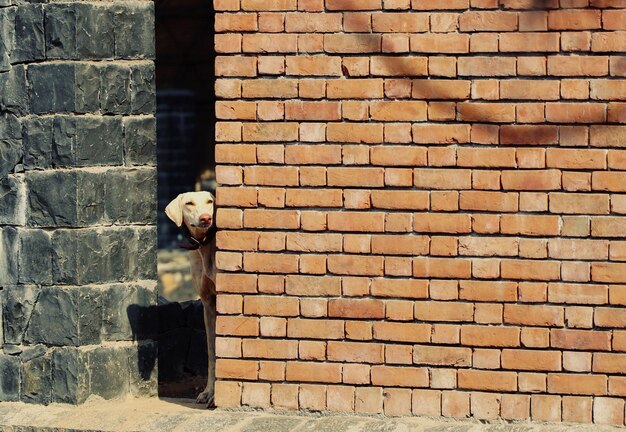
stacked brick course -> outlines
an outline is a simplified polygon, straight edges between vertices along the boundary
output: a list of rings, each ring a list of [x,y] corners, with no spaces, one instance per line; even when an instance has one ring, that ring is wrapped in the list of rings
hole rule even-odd
[[[48,2],[0,0],[0,300],[2,312],[0,331],[0,400],[47,404],[53,402],[82,403],[93,393],[107,399],[130,394],[145,396],[156,394],[156,344],[151,340],[157,329],[149,308],[156,303],[155,157],[154,26],[152,2],[129,1],[93,2],[80,1]]]
[[[374,413],[623,424],[626,383],[626,228],[626,150],[626,1],[612,0],[216,0],[217,135],[219,255],[217,402],[220,406],[251,406]]]

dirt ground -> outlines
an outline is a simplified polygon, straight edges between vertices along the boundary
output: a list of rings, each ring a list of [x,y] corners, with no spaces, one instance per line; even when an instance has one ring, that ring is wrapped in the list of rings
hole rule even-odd
[[[347,415],[327,415],[300,413],[285,413],[244,410],[229,411],[223,410],[208,410],[188,400],[174,399],[131,399],[112,401],[104,401],[93,397],[86,404],[79,406],[58,405],[38,406],[15,402],[0,403],[0,431],[56,432],[97,431],[136,432],[144,431],[201,432],[394,432],[586,432],[624,431],[623,428],[604,426],[529,423],[506,424],[502,422],[486,423],[470,420],[449,420],[437,418],[390,418]]]

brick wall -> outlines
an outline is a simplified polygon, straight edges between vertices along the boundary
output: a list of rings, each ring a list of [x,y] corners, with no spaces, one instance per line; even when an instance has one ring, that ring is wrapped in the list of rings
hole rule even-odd
[[[626,86],[626,1],[614,0],[332,0],[216,0],[217,142],[219,275],[218,279],[217,402],[220,406],[250,406],[373,413],[608,423],[623,424],[626,389],[626,232],[626,172]]]
[[[155,158],[154,83],[154,30],[152,2],[129,1],[96,2],[74,1],[49,3],[0,0],[0,301],[2,314],[0,328],[0,400],[46,404],[51,402],[82,403],[93,393],[107,399],[129,394],[145,396],[156,394],[156,345],[149,336],[157,331],[149,311],[156,302]]]

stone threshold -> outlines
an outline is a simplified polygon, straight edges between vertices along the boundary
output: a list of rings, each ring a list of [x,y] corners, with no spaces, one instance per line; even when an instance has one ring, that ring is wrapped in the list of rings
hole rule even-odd
[[[252,410],[207,410],[187,399],[133,399],[108,401],[92,398],[86,404],[78,406],[55,404],[47,406],[39,406],[16,402],[0,402],[0,432],[53,432],[104,431],[127,432],[155,431],[180,432],[364,432],[549,432],[584,432],[624,431],[624,428],[605,426],[528,423],[509,424],[502,422],[483,423],[473,420],[452,420],[437,418],[423,418],[409,417],[387,418],[376,416],[275,412]]]

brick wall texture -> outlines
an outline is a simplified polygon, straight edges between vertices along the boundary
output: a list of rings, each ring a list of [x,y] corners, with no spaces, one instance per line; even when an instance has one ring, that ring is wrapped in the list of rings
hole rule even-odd
[[[372,413],[623,424],[626,389],[626,195],[626,1],[610,0],[215,0],[218,192],[218,275],[217,403],[221,406],[249,406]]]
[[[153,6],[151,2],[121,1],[99,2],[74,1],[58,2],[0,0],[0,349],[0,400],[45,404],[53,402],[82,403],[92,394],[108,399],[130,394],[145,396],[156,394],[156,344],[151,339],[157,328],[150,319],[149,306],[156,304],[156,181],[155,150],[154,37]]]

